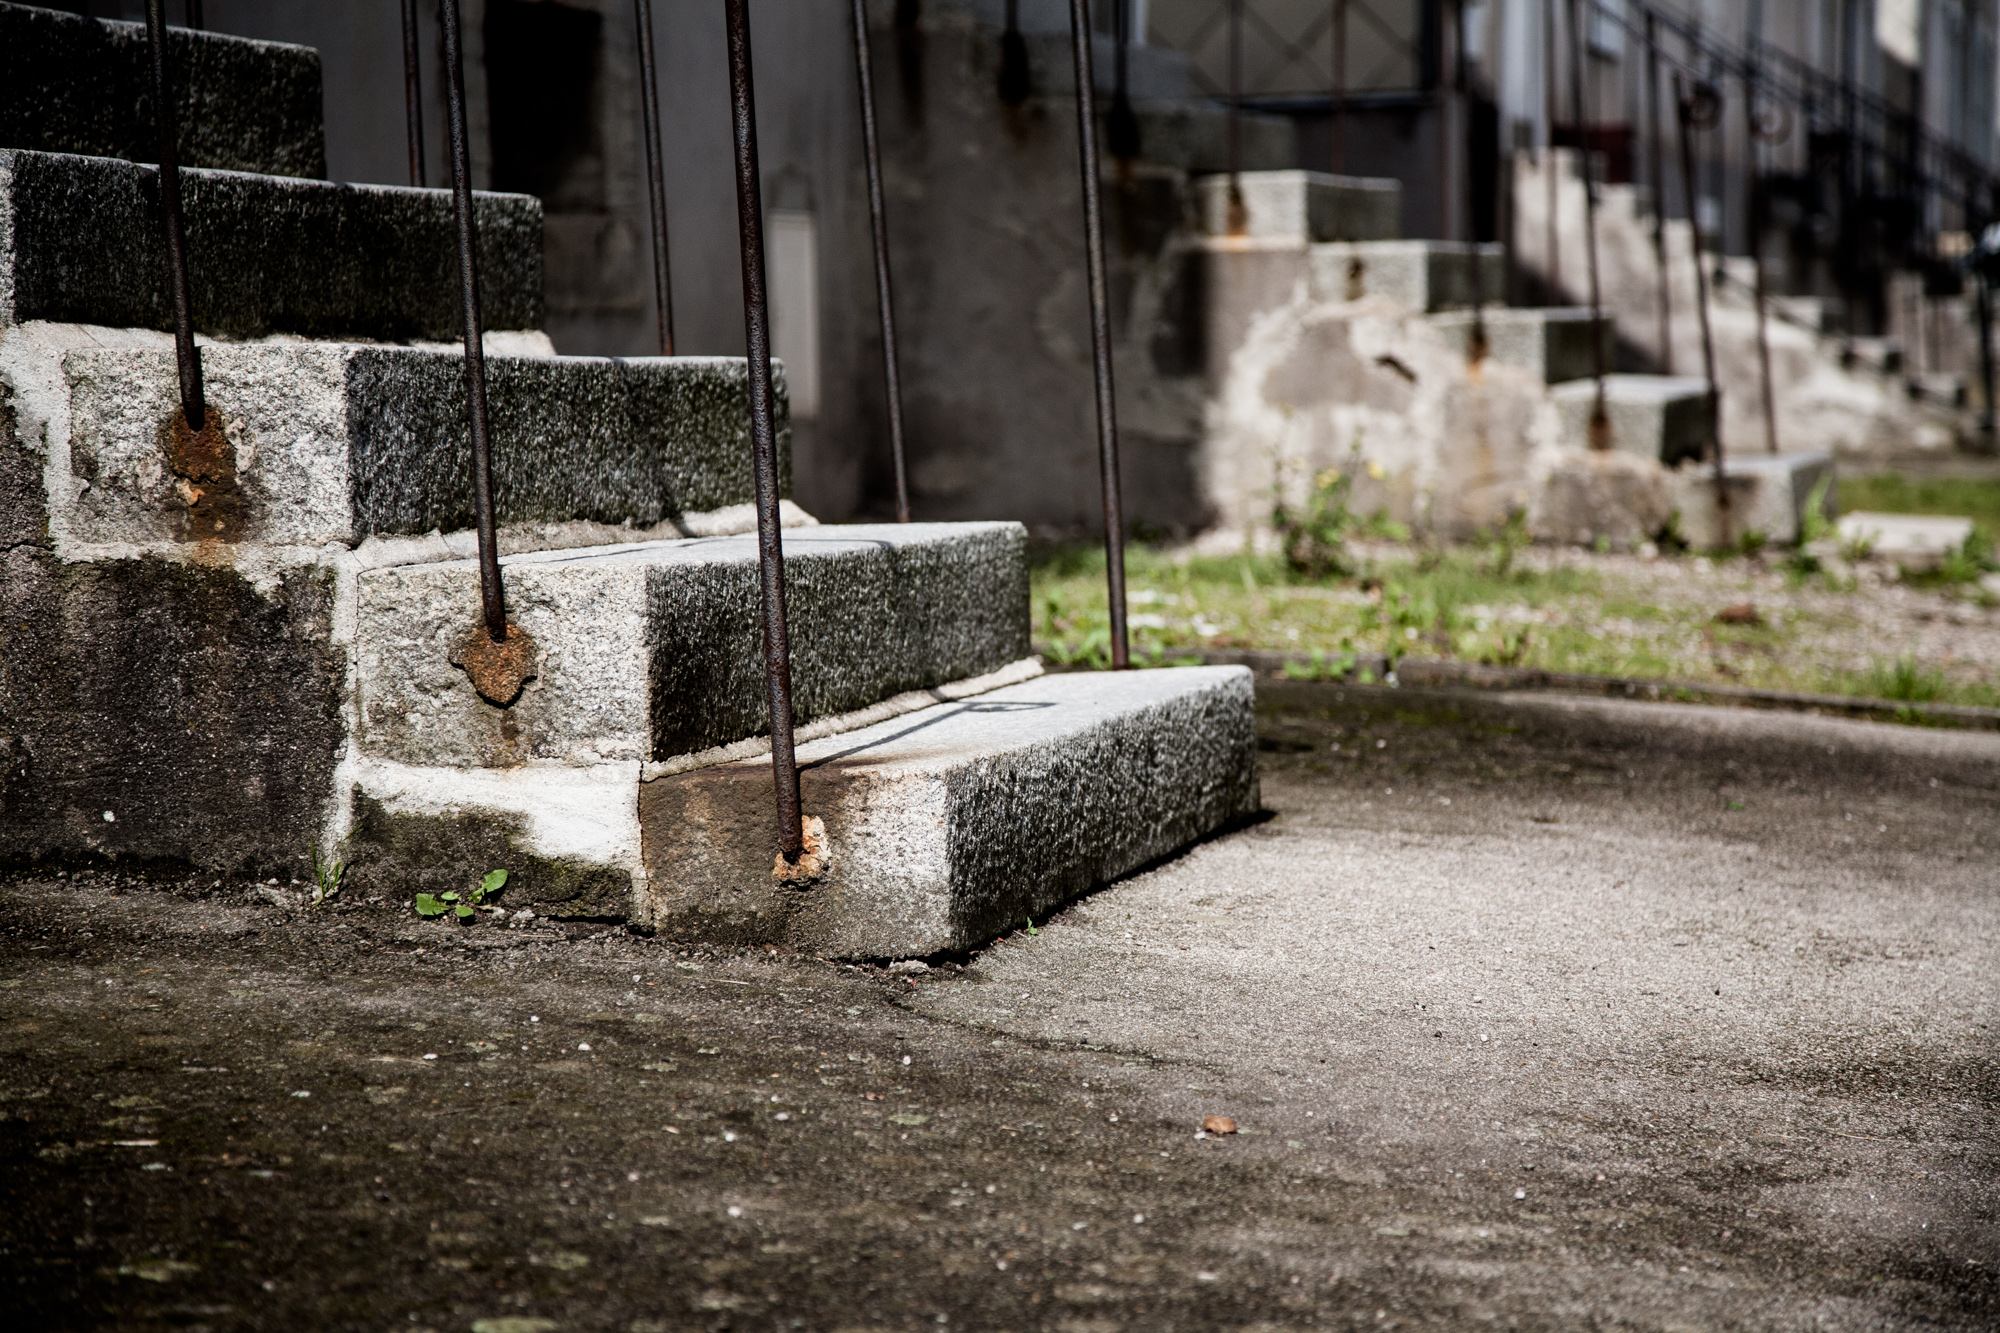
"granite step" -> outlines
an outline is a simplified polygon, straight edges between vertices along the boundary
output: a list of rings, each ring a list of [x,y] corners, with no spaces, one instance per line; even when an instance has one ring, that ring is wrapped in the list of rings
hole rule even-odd
[[[809,875],[777,873],[769,763],[742,761],[656,778],[639,785],[639,825],[644,872],[637,903],[643,923],[669,936],[734,944],[778,944],[827,957],[914,957],[969,949],[1259,810],[1251,673],[1243,667],[1197,667],[1147,671],[1050,675],[809,743],[800,750],[803,809],[822,825]]]
[[[1383,296],[1421,313],[1502,301],[1505,293],[1506,259],[1503,245],[1429,240],[1381,240],[1373,241],[1316,243],[1310,247],[1311,293],[1317,301],[1348,301]]]
[[[357,746],[367,756],[407,765],[497,769],[526,764],[674,763],[769,731],[759,608],[757,540],[747,535],[520,554],[502,561],[509,619],[532,640],[535,675],[505,707],[486,700],[455,661],[460,641],[476,627],[479,601],[477,565],[465,560],[385,567],[360,576],[356,634]],[[796,719],[799,723],[867,707],[891,696],[990,673],[1030,656],[1025,529],[1016,523],[808,526],[783,533]]]
[[[451,342],[461,337],[460,300],[451,196],[448,191],[347,184],[227,171],[189,170],[182,173],[192,306],[198,332],[238,338],[282,333],[309,337]],[[0,150],[0,326],[39,320],[153,329],[172,328],[157,169],[113,158]],[[526,195],[476,194],[482,321],[489,330],[538,330],[543,320],[541,202]]]
[[[17,4],[0,5],[0,148],[118,158],[147,163],[157,162],[158,144],[148,41],[144,24],[98,19]],[[320,58],[313,49],[169,26],[166,41],[181,165],[317,179],[326,176]]]
[[[35,324],[0,332],[0,381],[11,387],[20,413],[58,404],[50,422],[22,421],[21,440],[46,442],[43,522],[74,557],[100,550],[174,552],[197,542],[228,548],[348,546],[372,536],[453,532],[473,525],[462,360],[456,351],[365,344],[275,342],[205,346],[206,394],[229,447],[216,459],[195,458],[172,429],[179,407],[170,337],[128,330],[125,347],[101,345],[118,331]],[[750,503],[754,498],[745,365],[741,358],[602,358],[490,355],[487,364],[496,507],[501,524],[584,522],[645,528]],[[779,375],[780,491],[789,493],[789,430]]]
[[[1480,311],[1485,326],[1488,359],[1495,363],[1524,369],[1551,385],[1594,374],[1596,364],[1591,343],[1593,325],[1604,347],[1604,365],[1615,365],[1613,321],[1606,317],[1594,321],[1588,308],[1555,307],[1551,308],[1499,308]],[[1475,316],[1471,310],[1455,310],[1429,315],[1429,322],[1457,346],[1469,352]]]
[[[1724,460],[1724,484],[1718,488],[1712,463],[1685,463],[1671,475],[1681,537],[1698,550],[1733,547],[1749,536],[1782,546],[1799,542],[1806,512],[1817,494],[1823,517],[1830,519],[1837,513],[1838,498],[1833,483],[1835,465],[1831,454],[1821,452],[1728,454]],[[1717,501],[1722,491],[1729,495],[1726,513]]]
[[[1604,378],[1606,413],[1610,428],[1607,447],[1673,467],[1685,460],[1700,460],[1712,453],[1713,431],[1706,380],[1695,377],[1611,373]],[[1585,377],[1558,385],[1550,391],[1561,417],[1564,443],[1575,448],[1593,448],[1589,427],[1595,398],[1595,381]]]
[[[1245,212],[1243,231],[1233,233],[1230,223],[1230,176],[1222,174],[1199,177],[1195,183],[1201,228],[1207,236],[1270,243],[1356,242],[1396,240],[1401,234],[1401,183],[1394,178],[1363,178],[1297,170],[1239,172],[1237,177]]]

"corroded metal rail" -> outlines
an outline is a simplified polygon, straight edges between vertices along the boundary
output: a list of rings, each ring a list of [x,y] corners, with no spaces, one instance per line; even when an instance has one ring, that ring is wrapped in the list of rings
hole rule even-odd
[[[658,342],[660,356],[674,356],[667,203],[664,180],[652,9],[650,0],[635,0],[635,16],[640,73],[641,113],[647,177],[654,269]]]
[[[1097,415],[1102,507],[1105,532],[1112,668],[1129,668],[1121,485],[1112,364],[1094,91],[1094,70],[1088,0],[1070,0],[1080,159],[1085,211],[1087,263]]]
[[[1720,405],[1709,311],[1707,275],[1704,264],[1699,220],[1692,202],[1696,199],[1692,134],[1695,129],[1712,127],[1720,118],[1719,98],[1707,85],[1688,87],[1678,72],[1674,76],[1679,155],[1684,197],[1688,200],[1692,258],[1696,279],[1696,301],[1702,340],[1711,444],[1715,451],[1714,474],[1718,515],[1726,545],[1729,536],[1730,500],[1726,477],[1723,441],[1720,428]]]
[[[442,0],[439,10],[446,81],[447,123],[461,291],[464,344],[464,371],[467,393],[473,488],[483,622],[491,642],[498,644],[508,639],[503,590],[497,555],[497,535],[492,483],[485,370],[477,270],[476,236],[464,99],[458,0]]]
[[[1578,12],[1578,0],[1568,0],[1571,70],[1570,94],[1572,117],[1579,136],[1579,157],[1585,204],[1585,242],[1590,298],[1594,393],[1588,431],[1588,445],[1595,450],[1609,449],[1611,442],[1605,387],[1606,363],[1602,323],[1603,313],[1598,259],[1596,217],[1597,201],[1591,149],[1585,129],[1583,91],[1584,87],[1583,38]]]
[[[889,250],[872,75],[872,60],[867,32],[865,0],[852,0],[851,12],[872,229],[874,264],[883,347],[884,375],[898,522],[910,522],[901,384],[895,328]]]
[[[426,169],[423,134],[419,34],[416,0],[401,0],[401,10],[408,155],[409,161],[409,184],[420,189],[426,185]]]
[[[146,11],[154,103],[159,139],[159,179],[166,234],[169,285],[173,310],[176,359],[183,417],[190,432],[201,433],[206,421],[205,391],[199,350],[194,338],[175,119],[165,47],[164,0],[148,0]]]
[[[771,363],[760,179],[755,117],[753,68],[747,0],[725,0],[725,8],[745,322],[750,419],[753,447],[763,619],[764,661],[770,711],[772,755],[781,858],[788,864],[797,864],[805,850],[799,779],[797,771],[779,502],[774,389]]]

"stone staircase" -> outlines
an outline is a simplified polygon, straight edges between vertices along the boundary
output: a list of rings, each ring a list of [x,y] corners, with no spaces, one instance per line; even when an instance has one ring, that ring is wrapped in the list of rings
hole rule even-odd
[[[1609,305],[1602,319],[1579,307],[1524,309],[1499,306],[1507,262],[1501,245],[1397,239],[1398,183],[1291,171],[1241,174],[1242,226],[1229,230],[1229,178],[1215,175],[1200,182],[1201,216],[1222,310],[1208,464],[1227,527],[1254,528],[1272,494],[1289,494],[1330,466],[1350,473],[1358,503],[1448,535],[1467,535],[1521,509],[1542,539],[1634,546],[1672,525],[1697,545],[1723,545],[1752,526],[1771,541],[1795,541],[1803,504],[1832,465],[1826,453],[1730,457],[1728,522],[1717,510],[1713,439],[1705,380],[1684,376],[1608,372],[1603,385],[1607,431],[1593,440],[1597,364],[1616,372],[1621,324]]]
[[[0,113],[0,839],[0,858],[190,863],[229,878],[309,879],[314,858],[347,862],[344,895],[403,901],[509,869],[503,907],[869,958],[964,949],[1258,808],[1249,677],[1237,668],[1044,677],[1030,650],[1025,531],[1016,523],[826,526],[784,501],[786,572],[806,813],[824,824],[810,875],[776,873],[761,634],[745,362],[740,358],[559,358],[541,332],[541,209],[532,197],[476,195],[496,498],[509,614],[535,645],[531,676],[513,700],[484,699],[459,663],[479,607],[450,194],[324,182],[315,52],[175,29],[168,57],[194,76],[179,107],[193,304],[215,434],[180,427],[156,169],[143,164],[151,117],[131,55],[143,28],[0,4],[0,72],[30,70],[33,97]],[[780,366],[781,484],[790,491]]]

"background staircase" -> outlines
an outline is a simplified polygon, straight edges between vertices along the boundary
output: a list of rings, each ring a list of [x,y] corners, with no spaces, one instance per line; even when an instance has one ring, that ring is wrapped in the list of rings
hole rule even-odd
[[[0,110],[0,672],[0,856],[27,861],[88,855],[192,862],[228,875],[307,879],[314,859],[349,862],[346,893],[397,900],[511,871],[501,906],[870,957],[961,949],[1258,808],[1249,678],[1236,668],[1044,678],[1029,652],[1025,531],[1011,522],[824,527],[786,501],[786,571],[807,814],[822,825],[806,872],[776,873],[754,541],[745,363],[739,358],[556,358],[541,332],[541,206],[529,196],[476,195],[498,512],[509,614],[536,646],[531,677],[513,700],[482,699],[459,661],[479,622],[466,423],[449,193],[320,181],[317,57],[310,50],[174,30],[191,286],[218,449],[179,429],[157,170],[145,165],[144,29],[0,4],[0,52],[21,78]]]
[[[1833,464],[1827,451],[1770,456],[1733,450],[1725,457],[1730,513],[1717,514],[1714,431],[1703,378],[1621,371],[1624,309],[1595,319],[1585,307],[1511,308],[1500,305],[1508,260],[1501,245],[1397,238],[1397,182],[1291,171],[1240,174],[1245,226],[1233,235],[1227,224],[1228,176],[1201,181],[1206,246],[1226,292],[1208,460],[1226,525],[1239,531],[1261,523],[1270,495],[1294,492],[1328,466],[1350,472],[1363,510],[1378,505],[1421,528],[1462,537],[1520,510],[1542,539],[1633,546],[1672,526],[1699,547],[1727,544],[1752,527],[1769,541],[1795,541],[1805,502]],[[1600,362],[1608,429],[1602,442],[1591,439]],[[1313,382],[1342,387],[1318,400]],[[1572,268],[1582,268],[1580,235]]]

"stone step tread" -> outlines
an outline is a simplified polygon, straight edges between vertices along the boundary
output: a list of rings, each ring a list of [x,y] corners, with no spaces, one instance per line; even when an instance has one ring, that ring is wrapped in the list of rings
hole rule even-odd
[[[111,544],[159,550],[194,541],[312,547],[382,535],[464,530],[473,521],[462,356],[455,351],[367,344],[278,342],[210,345],[203,350],[207,396],[232,447],[222,473],[160,450],[161,431],[179,412],[171,340],[147,333],[145,347],[87,346],[88,331],[41,325],[7,331],[0,345],[40,344],[60,361],[54,391],[68,402],[68,472],[88,485],[52,488],[52,528],[83,549]],[[741,358],[603,358],[488,355],[487,370],[496,507],[502,524],[590,521],[646,527],[754,499],[745,363]],[[789,430],[779,375],[780,490],[790,491]],[[87,344],[62,348],[64,332]]]
[[[824,825],[820,874],[807,884],[777,878],[769,764],[749,760],[641,783],[639,806],[645,880],[639,895],[649,924],[671,936],[737,943],[779,943],[824,955],[858,957],[918,956],[971,948],[1259,809],[1252,678],[1242,667],[1195,667],[1151,671],[1055,674],[808,744],[799,751],[804,811]]]
[[[182,176],[192,308],[198,332],[245,338],[280,333],[316,338],[451,341],[463,336],[453,211],[449,191],[346,184],[230,171],[186,170]],[[157,170],[114,158],[0,150],[0,326],[38,320],[157,329],[172,328]],[[482,321],[489,330],[538,330],[543,320],[541,203],[530,195],[475,194]]]
[[[158,144],[148,41],[144,24],[92,18],[18,4],[0,4],[0,143],[0,147],[157,162]],[[174,94],[178,157],[182,165],[317,179],[326,176],[319,53],[307,47],[169,27],[165,36],[170,84]]]
[[[1598,359],[1592,348],[1593,331],[1604,347],[1603,360],[1606,365],[1613,363],[1614,322],[1608,317],[1595,317],[1584,307],[1519,308],[1499,307],[1478,311],[1487,339],[1487,356],[1492,362],[1526,369],[1553,385],[1594,373]],[[1427,315],[1430,324],[1455,343],[1468,344],[1476,323],[1473,310],[1453,310]]]
[[[409,764],[497,767],[529,761],[663,761],[769,732],[769,714],[762,660],[757,540],[747,535],[524,554],[502,561],[509,619],[533,639],[538,674],[508,708],[483,700],[454,660],[458,643],[473,629],[479,604],[477,566],[470,560],[393,566],[360,577],[356,645],[359,745],[369,755]],[[866,708],[898,694],[980,676],[1030,656],[1025,530],[1016,523],[823,525],[790,529],[783,536],[797,722]]]
[[[1604,376],[1604,390],[1608,401],[1640,403],[1661,403],[1705,398],[1708,390],[1707,382],[1701,377],[1618,372]],[[1591,378],[1564,383],[1550,388],[1551,395],[1559,400],[1576,398],[1589,399],[1595,395],[1595,383]]]
[[[1198,210],[1203,232],[1212,238],[1275,242],[1375,241],[1399,238],[1401,221],[1401,184],[1397,179],[1342,176],[1299,170],[1239,172],[1233,178],[1244,208],[1243,231],[1231,232],[1231,175],[1221,174],[1199,177],[1195,183]]]
[[[1712,448],[1714,419],[1709,409],[1707,381],[1697,377],[1627,373],[1606,374],[1603,381],[1610,449],[1656,461],[1668,467],[1707,456]],[[1561,416],[1566,441],[1576,448],[1591,448],[1590,421],[1596,398],[1596,382],[1587,376],[1552,386],[1549,393]]]
[[[1497,302],[1503,298],[1506,272],[1503,245],[1423,239],[1384,240],[1316,242],[1309,247],[1310,284],[1314,299],[1330,301],[1358,300],[1367,297],[1386,297],[1419,312]]]

